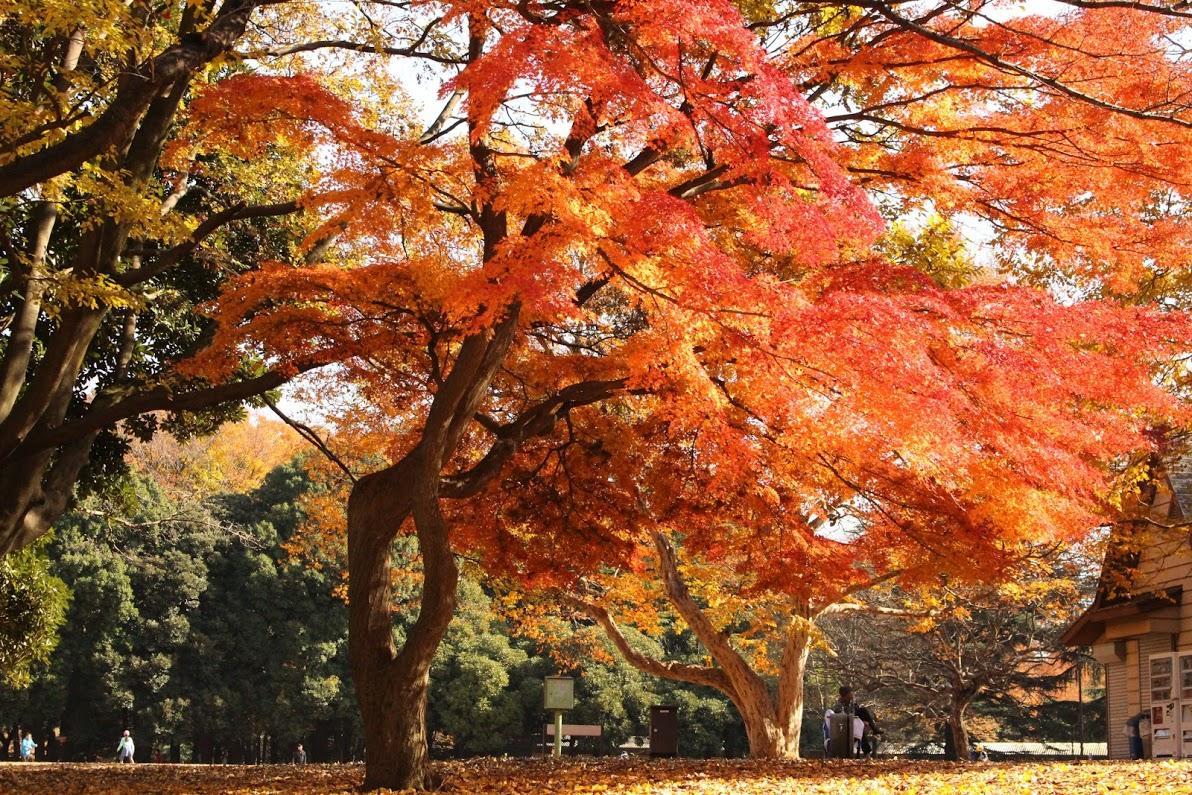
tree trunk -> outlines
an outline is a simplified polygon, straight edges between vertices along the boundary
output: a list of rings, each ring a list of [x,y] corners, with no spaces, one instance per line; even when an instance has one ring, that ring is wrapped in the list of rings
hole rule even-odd
[[[209,733],[204,733],[194,740],[192,754],[194,762],[212,764],[215,760],[215,740],[213,735]]]
[[[431,662],[454,613],[458,571],[437,501],[438,467],[427,473],[421,450],[417,450],[393,468],[365,477],[353,489],[348,508],[349,561],[350,650],[355,688],[362,716],[366,759],[365,788],[424,789],[431,786],[425,719]],[[399,653],[392,641],[389,547],[403,518],[412,514],[422,557],[424,578],[419,613]]]
[[[947,722],[947,727],[956,761],[970,761],[967,729],[964,723],[964,714],[968,706],[967,702],[953,702]]]
[[[796,606],[787,629],[787,634],[784,644],[777,693],[779,724],[786,742],[785,758],[799,758],[804,707],[806,667],[810,651],[810,642],[813,625],[809,605],[801,600]]]
[[[799,609],[791,620],[784,643],[776,701],[770,697],[768,692],[761,693],[754,691],[743,697],[732,697],[745,724],[751,757],[762,758],[799,759],[804,699],[804,676],[810,648],[810,620],[805,617],[806,609]]]
[[[654,533],[658,570],[668,600],[716,662],[714,667],[660,661],[646,656],[631,646],[606,609],[577,599],[569,600],[597,621],[626,661],[643,672],[669,679],[708,686],[720,691],[732,701],[745,726],[751,758],[799,759],[804,697],[804,680],[812,622],[808,605],[804,602],[795,603],[786,631],[776,696],[731,643],[728,636],[717,629],[690,594],[679,568],[677,554],[669,540],[660,533]]]
[[[69,507],[79,475],[88,463],[92,446],[99,432],[93,431],[53,449],[49,448],[10,457],[0,468],[0,520],[0,555],[20,549],[44,534]],[[132,359],[136,336],[136,315],[130,312],[125,317],[113,375],[117,382],[124,377]],[[70,374],[70,389],[64,385],[41,419],[41,424],[55,425],[63,420],[68,410],[72,390],[78,374],[77,369]],[[101,407],[110,403],[111,395],[101,394],[93,400],[92,407]]]
[[[452,454],[509,349],[520,312],[516,303],[493,330],[471,335],[461,344],[450,373],[437,391],[426,418],[420,443],[398,463],[360,479],[352,488],[348,504],[349,612],[349,653],[356,693],[363,719],[366,763],[365,788],[424,789],[430,785],[425,715],[431,662],[455,612],[458,571],[447,525],[439,505],[442,467]],[[412,517],[424,574],[419,610],[400,651],[394,647],[389,546],[405,521]],[[486,252],[493,248],[486,229]]]
[[[429,681],[428,676],[405,678],[394,664],[388,671],[372,680],[379,688],[357,689],[363,718],[366,764],[365,789],[387,788],[396,789],[426,789],[433,785],[429,769],[429,756],[425,722]]]
[[[51,235],[57,219],[56,205],[48,201],[41,201],[33,213],[32,248],[26,271],[23,275],[23,296],[9,330],[9,337],[0,367],[0,420],[6,418],[14,405],[27,376],[27,371],[35,340],[37,321],[40,316],[44,271]],[[21,263],[12,263],[10,267],[17,268]]]
[[[774,712],[772,705],[756,704],[746,704],[738,709],[745,725],[751,758],[766,759],[799,759],[799,752],[800,733],[798,727],[792,732]]]

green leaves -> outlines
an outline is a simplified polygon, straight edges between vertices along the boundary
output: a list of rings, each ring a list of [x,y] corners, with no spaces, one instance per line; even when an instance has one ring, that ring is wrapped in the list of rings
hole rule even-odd
[[[64,619],[70,595],[65,583],[51,573],[49,561],[45,553],[45,543],[40,543],[0,559],[0,683],[15,689],[21,689],[30,685],[32,672],[36,666],[47,662],[58,643],[58,630]]]

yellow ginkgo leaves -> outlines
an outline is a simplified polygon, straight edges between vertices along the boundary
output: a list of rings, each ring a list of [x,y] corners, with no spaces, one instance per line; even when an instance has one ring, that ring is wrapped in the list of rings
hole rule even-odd
[[[1177,761],[1153,762],[1046,762],[961,764],[925,761],[888,760],[869,762],[710,760],[586,759],[565,761],[487,758],[436,764],[443,791],[471,795],[515,795],[521,793],[655,795],[882,795],[893,792],[908,795],[985,795],[1066,795],[1176,793],[1192,793],[1192,764]],[[353,793],[363,778],[362,765],[253,766],[70,764],[0,764],[0,790],[38,795],[42,793],[237,793]]]

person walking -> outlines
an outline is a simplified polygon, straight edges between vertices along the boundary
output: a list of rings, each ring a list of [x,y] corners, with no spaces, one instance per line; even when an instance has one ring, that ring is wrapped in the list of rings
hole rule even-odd
[[[117,754],[120,763],[134,763],[135,745],[129,731],[125,730],[118,743]]]
[[[293,764],[302,765],[307,764],[307,754],[302,744],[298,743],[293,753],[292,758]]]
[[[1124,732],[1128,740],[1130,759],[1135,760],[1142,759],[1144,755],[1143,731],[1142,726],[1144,722],[1149,726],[1150,714],[1146,711],[1142,711],[1128,718],[1125,723]]]
[[[22,762],[31,762],[35,761],[36,748],[36,744],[32,737],[31,732],[26,731],[20,745],[20,757]]]

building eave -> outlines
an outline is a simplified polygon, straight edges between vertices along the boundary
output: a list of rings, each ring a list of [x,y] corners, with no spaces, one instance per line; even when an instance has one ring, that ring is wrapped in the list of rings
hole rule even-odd
[[[1094,602],[1061,636],[1061,642],[1070,647],[1089,646],[1104,634],[1106,624],[1113,621],[1151,613],[1180,603],[1183,590],[1182,584],[1164,589],[1147,592],[1133,596],[1126,600],[1107,605],[1099,600]]]

